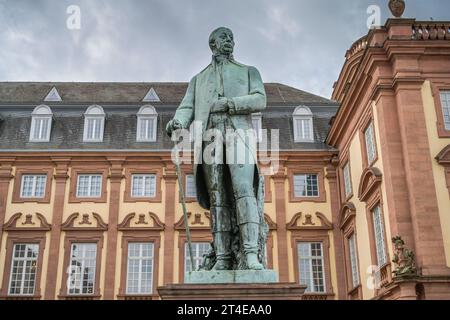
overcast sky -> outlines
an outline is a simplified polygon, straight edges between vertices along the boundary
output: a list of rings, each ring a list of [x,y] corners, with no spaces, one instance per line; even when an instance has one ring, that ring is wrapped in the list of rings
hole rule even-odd
[[[160,0],[0,0],[0,81],[131,81],[144,82],[187,81],[210,62],[211,56],[207,40],[211,31],[218,26],[229,26],[235,34],[235,60],[256,66],[260,71],[265,82],[279,82],[327,97],[331,95],[333,82],[337,79],[343,63],[345,52],[354,41],[367,33],[368,5],[375,4],[380,6],[382,24],[390,16],[386,0]],[[403,17],[414,17],[418,19],[450,20],[450,0],[407,0],[407,8]],[[66,12],[68,5],[78,5],[81,11],[81,25],[79,30],[67,29],[67,19],[71,17]]]

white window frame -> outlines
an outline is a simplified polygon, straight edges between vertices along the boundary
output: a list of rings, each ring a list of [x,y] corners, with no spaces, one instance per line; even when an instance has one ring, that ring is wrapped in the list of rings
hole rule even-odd
[[[157,119],[158,115],[154,107],[150,105],[146,105],[141,107],[137,114],[137,123],[136,142],[156,142],[157,134]],[[150,136],[147,136],[148,130],[148,123],[146,126],[145,135],[143,138],[142,135],[141,126],[143,121],[149,121],[153,122],[152,133],[151,131]]]
[[[297,198],[316,198],[320,197],[320,187],[319,174],[315,173],[297,173],[293,175],[293,182],[292,182],[294,190],[294,197]],[[317,187],[317,195],[309,195],[307,194],[308,190],[308,176],[314,176],[316,177]],[[295,186],[296,186],[296,178],[298,177],[302,177],[304,176],[305,178],[305,183],[306,195],[302,195],[298,193],[298,191]]]
[[[375,159],[377,154],[375,138],[374,125],[372,120],[367,127],[364,132],[364,136],[366,147],[366,153],[369,166]]]
[[[12,253],[11,266],[8,287],[8,295],[15,296],[34,296],[36,288],[37,272],[37,265],[39,257],[39,244],[33,243],[16,243],[13,247]],[[24,293],[25,288],[26,268],[27,262],[30,262],[34,273],[29,273],[30,278],[32,274],[34,278],[33,283],[33,289],[31,293]],[[11,292],[12,286],[12,282],[15,275],[17,275],[20,279],[20,293]],[[25,245],[25,252],[24,257],[15,257],[17,247]],[[15,261],[19,263],[23,261],[22,269],[22,273],[14,273],[14,269]],[[36,257],[31,258],[27,257],[27,250],[30,246],[32,250],[37,248]]]
[[[105,115],[104,111],[102,107],[98,105],[93,105],[88,108],[84,114],[84,125],[83,142],[103,142],[104,130],[105,119]],[[88,128],[88,124],[89,120],[95,120],[94,124],[97,123],[100,128],[100,135],[98,138],[89,136]],[[96,129],[95,131],[96,126],[94,126],[93,131],[93,135],[95,135]]]
[[[29,141],[32,142],[49,142],[50,138],[53,114],[51,110],[47,105],[41,105],[36,107],[32,113]],[[35,136],[36,127],[38,127],[39,133],[38,131],[38,136]],[[47,119],[47,123],[46,127],[41,124]]]
[[[254,113],[250,116],[252,116],[252,127],[255,133],[257,143],[262,141],[262,113]],[[256,123],[256,129],[254,125],[254,124]]]
[[[23,174],[21,180],[21,185],[20,192],[21,198],[32,198],[41,199],[45,197],[47,180],[47,175],[43,174]],[[25,184],[24,183],[25,179],[31,177],[32,179],[32,185],[31,196],[25,195],[24,192],[24,188]],[[42,187],[43,192],[41,196],[36,195],[36,191],[39,189],[37,187],[38,177],[44,177],[43,184],[43,189]]]
[[[76,196],[78,198],[100,198],[102,194],[103,182],[103,178],[102,174],[78,174],[77,177]],[[80,195],[80,177],[89,177],[88,188],[88,195]],[[95,177],[100,177],[100,183],[99,194],[97,195],[92,195],[92,179],[95,175]]]
[[[450,90],[445,90],[447,91],[440,91],[440,95],[442,112],[443,119],[442,119],[444,126],[445,130],[450,130]]]
[[[314,142],[313,115],[311,111],[308,107],[304,106],[300,106],[295,109],[293,116],[294,138],[294,142],[298,143],[299,142]],[[309,122],[309,128],[308,132],[302,124],[300,133],[297,123],[300,121],[305,121]],[[310,137],[305,137],[307,133]]]
[[[371,212],[372,214],[375,241],[376,253],[378,268],[383,267],[388,261],[386,248],[385,237],[385,230],[382,212],[380,204],[379,204],[373,208]]]
[[[299,283],[307,285],[306,293],[327,293],[326,278],[325,266],[324,251],[324,247],[323,243],[319,241],[305,242],[301,242],[297,242],[298,261],[299,279],[298,278]],[[322,270],[321,273],[321,278],[323,290],[317,290],[315,285],[314,280],[313,259],[316,263],[319,262]],[[320,246],[321,256],[316,256],[312,255],[312,247],[313,243],[315,245],[319,244]],[[309,256],[302,256],[300,248],[301,245],[309,246]],[[306,278],[302,279],[302,275],[305,276],[309,275],[309,278],[307,280]],[[304,266],[305,268],[302,267],[302,261]],[[305,264],[309,264],[306,267]],[[303,269],[307,268],[307,270]]]
[[[98,250],[97,243],[71,243],[71,247],[69,263],[68,269],[67,292],[68,295],[92,295],[95,293],[96,281],[96,270],[98,266],[96,265],[97,261]],[[82,252],[82,257],[77,259],[81,262],[81,266],[74,271],[81,271],[76,273],[77,277],[79,274],[79,278],[75,278],[76,283],[77,284],[73,285],[72,278],[72,271],[74,270],[72,266],[73,260],[73,256],[74,246],[82,246],[81,254]],[[86,263],[91,262],[93,261],[93,266],[88,266],[92,271],[92,292],[84,292],[83,282],[86,269]],[[93,257],[86,257],[87,246],[95,248],[95,253]],[[80,292],[71,292],[71,290],[80,290]],[[90,289],[87,286],[86,289]]]
[[[356,241],[356,235],[354,232],[347,240],[348,242],[349,254],[351,270],[351,276],[353,288],[357,287],[360,283],[359,269],[358,262],[357,252]]]
[[[154,242],[129,242],[128,245],[127,270],[126,289],[126,294],[152,294],[153,290],[154,263]],[[130,247],[133,245],[139,245],[139,255],[137,256],[131,254]],[[144,278],[144,274],[147,274],[150,283],[147,291],[143,284]],[[144,246],[146,245],[150,245],[150,256],[143,256]],[[150,261],[150,272],[143,272],[142,270],[144,267],[144,262],[147,262]],[[131,272],[130,268],[131,268],[132,261],[137,262],[138,272]],[[134,290],[135,286],[130,286],[131,281],[137,281],[137,290]],[[138,279],[131,278],[131,274],[136,274]]]
[[[208,242],[193,242],[191,243],[192,247],[192,250],[194,262],[194,265],[197,271],[203,260],[203,254],[207,252],[211,247],[211,244]],[[192,267],[191,264],[190,256],[188,247],[188,243],[186,241],[184,248],[184,269],[185,273],[190,272]]]
[[[195,178],[193,174],[186,174],[185,183],[185,197],[188,198],[196,198],[197,195],[196,190],[195,182]],[[192,188],[189,188],[189,183],[192,183]],[[193,190],[195,191],[192,191]],[[190,192],[191,191],[193,192]]]
[[[131,189],[131,197],[136,198],[152,198],[156,197],[156,175],[154,174],[132,174]],[[135,191],[135,179],[137,179],[138,178],[142,178],[142,185],[140,189],[143,192],[140,194],[136,194]],[[154,191],[151,194],[147,195],[145,193],[145,189],[146,181],[150,179],[150,191]]]
[[[348,160],[343,169],[344,186],[345,192],[345,196],[348,197],[353,193],[351,181],[350,163]]]

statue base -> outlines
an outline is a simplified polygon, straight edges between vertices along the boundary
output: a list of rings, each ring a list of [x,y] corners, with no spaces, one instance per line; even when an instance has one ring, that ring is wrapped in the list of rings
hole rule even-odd
[[[162,300],[301,300],[305,290],[306,286],[295,283],[278,283],[278,276],[276,272],[272,270],[233,270],[231,271],[203,271],[191,272],[186,274],[185,284],[169,284],[158,288],[158,292]]]
[[[185,284],[233,284],[256,283],[260,284],[273,283],[278,283],[278,275],[275,271],[271,270],[226,270],[216,271],[212,270],[210,271],[199,271],[189,272],[185,274]]]

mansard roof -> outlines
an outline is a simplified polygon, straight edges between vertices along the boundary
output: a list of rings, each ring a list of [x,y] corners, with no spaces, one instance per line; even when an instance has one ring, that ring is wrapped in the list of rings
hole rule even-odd
[[[100,82],[91,83],[87,82],[0,82],[0,103],[18,103],[23,104],[30,103],[43,102],[50,90],[55,87],[60,95],[62,100],[60,104],[84,103],[95,104],[120,104],[141,103],[152,87],[161,101],[162,102],[151,102],[157,104],[176,104],[180,103],[186,91],[188,83],[183,82],[151,83],[113,82],[104,83]],[[329,105],[336,105],[337,103],[325,98],[285,85],[277,83],[267,83],[265,86],[269,105],[282,104]]]
[[[82,151],[97,150],[116,150],[157,151],[170,150],[173,144],[164,132],[165,125],[173,116],[178,105],[185,93],[188,84],[174,83],[144,83],[140,84],[120,83],[96,83],[92,84],[80,83],[65,84],[49,83],[0,83],[0,152],[17,151],[43,151],[54,150],[63,151],[78,150]],[[267,84],[268,106],[262,113],[262,129],[279,129],[279,150],[334,150],[324,143],[329,127],[330,119],[336,114],[338,106],[335,102],[300,90],[279,84]],[[50,141],[45,143],[29,142],[29,132],[31,124],[31,114],[36,106],[42,104],[42,100],[54,85],[62,97],[62,102],[49,102],[45,104],[51,108],[53,115]],[[136,137],[137,115],[141,107],[148,104],[141,101],[151,86],[162,100],[158,103],[151,103],[157,114],[157,138],[155,142],[137,142]],[[98,105],[102,107],[106,115],[103,141],[96,143],[83,143],[84,114],[91,105]],[[312,112],[314,127],[314,143],[295,143],[293,132],[293,112],[299,105],[307,105]]]

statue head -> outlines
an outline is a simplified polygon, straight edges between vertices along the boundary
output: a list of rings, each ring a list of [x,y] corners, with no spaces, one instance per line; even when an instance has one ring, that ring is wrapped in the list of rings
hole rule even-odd
[[[212,32],[209,38],[209,45],[213,53],[213,54],[229,55],[233,54],[234,46],[235,45],[232,31],[228,28],[224,27],[219,27]]]

